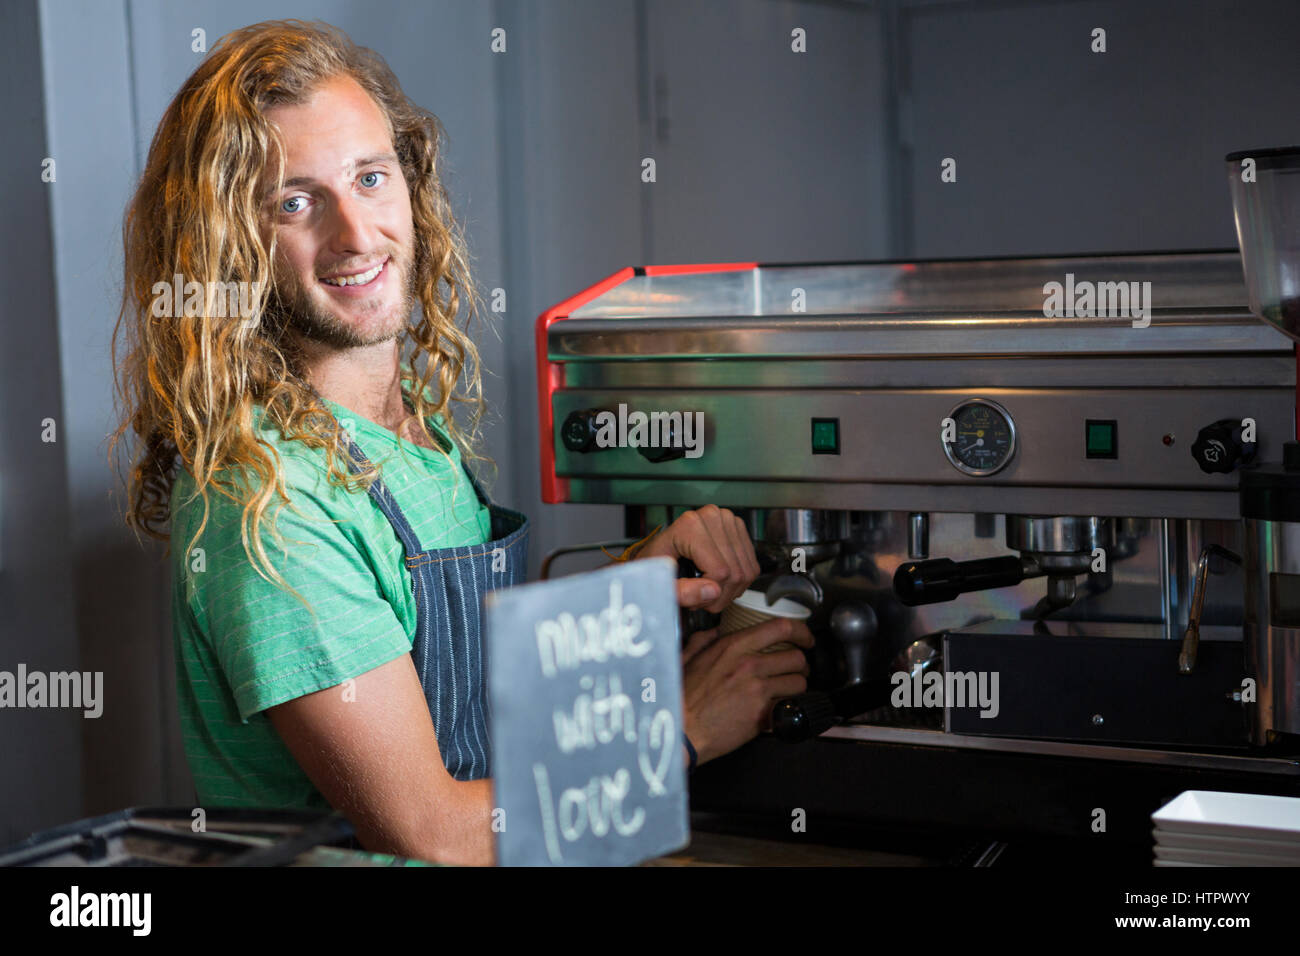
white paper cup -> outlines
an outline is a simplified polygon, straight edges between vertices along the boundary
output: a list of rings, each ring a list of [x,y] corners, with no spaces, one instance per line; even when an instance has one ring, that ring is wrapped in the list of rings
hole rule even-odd
[[[730,605],[722,611],[719,632],[720,637],[758,624],[774,618],[787,618],[806,621],[811,615],[811,610],[792,600],[782,598],[769,606],[762,592],[751,589],[745,591]],[[781,641],[762,648],[761,653],[771,653],[798,647],[790,641]]]

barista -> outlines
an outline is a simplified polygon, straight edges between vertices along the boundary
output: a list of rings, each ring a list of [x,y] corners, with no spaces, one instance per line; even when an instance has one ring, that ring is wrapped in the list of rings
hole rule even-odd
[[[126,223],[125,323],[131,346],[118,370],[129,408],[123,426],[139,438],[128,521],[160,537],[171,522],[179,706],[186,750],[201,806],[334,807],[346,813],[367,849],[446,862],[491,863],[493,804],[478,610],[483,592],[522,579],[527,519],[489,503],[460,460],[471,443],[450,414],[449,396],[478,394],[475,346],[454,322],[458,294],[473,288],[435,169],[437,127],[404,94],[383,62],[331,27],[287,21],[258,24],[223,37],[183,86],[162,119]],[[808,667],[800,649],[758,654],[773,642],[813,643],[803,624],[776,620],[723,638],[710,631],[690,636],[683,655],[685,751],[701,764],[746,742],[763,729],[773,700],[804,691]],[[758,575],[755,552],[739,518],[712,505],[684,515],[645,544],[636,557],[688,558],[704,575],[677,585],[680,605],[720,611]],[[193,313],[160,320],[149,294],[159,262],[200,284],[245,283],[258,306],[249,322]],[[404,368],[403,345],[415,351]]]

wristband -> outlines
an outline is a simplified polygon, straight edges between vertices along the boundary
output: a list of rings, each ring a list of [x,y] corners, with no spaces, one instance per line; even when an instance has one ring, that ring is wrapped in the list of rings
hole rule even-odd
[[[697,765],[698,757],[696,750],[687,736],[683,731],[682,738],[690,756],[690,761],[688,769],[688,773],[693,772]]]

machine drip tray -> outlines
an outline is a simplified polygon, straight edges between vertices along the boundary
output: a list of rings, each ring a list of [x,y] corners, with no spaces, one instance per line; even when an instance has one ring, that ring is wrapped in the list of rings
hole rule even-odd
[[[913,714],[884,708],[861,715],[848,723],[826,730],[821,738],[1008,753],[1032,754],[1215,770],[1235,770],[1300,777],[1300,755],[1263,750],[1248,750],[1233,748],[1155,748],[1124,745],[948,733],[928,719],[932,726],[922,726]]]
[[[1019,621],[989,621],[944,633],[945,729],[951,733],[1151,747],[1249,749],[1244,705],[1232,695],[1243,690],[1244,663],[1239,629],[1204,627],[1192,672],[1179,672],[1180,641],[1167,639],[1158,625],[1111,622]]]
[[[848,723],[852,725],[867,725],[928,731],[943,731],[944,727],[943,711],[939,710],[911,709],[907,710],[888,706],[883,706],[860,715]]]

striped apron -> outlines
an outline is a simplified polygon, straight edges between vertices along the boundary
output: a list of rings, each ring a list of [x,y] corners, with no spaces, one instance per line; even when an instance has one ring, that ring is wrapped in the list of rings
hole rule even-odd
[[[465,469],[476,495],[491,511],[491,540],[483,544],[428,550],[423,549],[409,522],[380,477],[367,490],[392,525],[405,550],[405,563],[410,572],[418,617],[411,655],[431,713],[441,757],[449,773],[457,780],[480,779],[491,775],[490,715],[481,628],[483,599],[488,592],[525,582],[526,575],[529,522],[523,514],[491,504],[474,477]],[[357,474],[370,464],[361,450],[345,433],[342,438],[351,457],[349,468]]]

